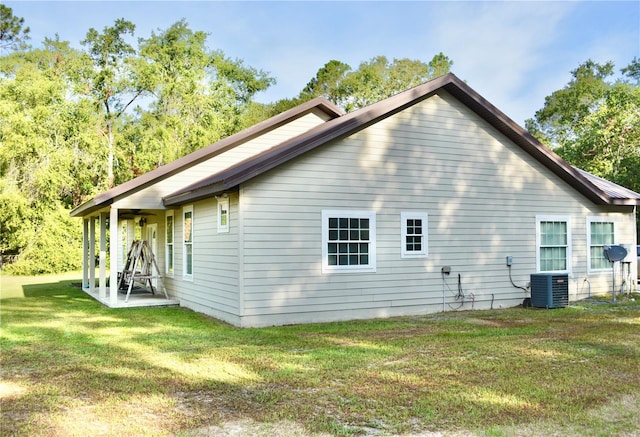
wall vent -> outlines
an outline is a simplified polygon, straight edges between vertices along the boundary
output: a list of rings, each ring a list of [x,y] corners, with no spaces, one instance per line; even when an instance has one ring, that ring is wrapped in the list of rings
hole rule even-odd
[[[531,274],[531,306],[539,308],[559,308],[568,306],[568,275],[564,274],[541,274]]]

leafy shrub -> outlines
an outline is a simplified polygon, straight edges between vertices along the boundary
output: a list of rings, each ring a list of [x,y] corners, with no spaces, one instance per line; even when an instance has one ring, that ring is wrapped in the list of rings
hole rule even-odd
[[[7,273],[17,275],[30,275],[48,273],[57,273],[81,269],[82,255],[82,240],[81,227],[77,220],[70,218],[66,209],[61,207],[53,211],[47,211],[38,222],[30,224],[34,227],[33,237],[23,249],[16,261],[3,267]]]

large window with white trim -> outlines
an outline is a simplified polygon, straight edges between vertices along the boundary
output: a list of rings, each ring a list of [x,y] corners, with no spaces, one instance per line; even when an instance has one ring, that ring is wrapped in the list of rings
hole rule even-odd
[[[427,238],[428,222],[428,217],[426,212],[401,212],[401,258],[427,257],[428,253],[428,242]]]
[[[537,268],[539,272],[570,272],[571,268],[571,233],[570,218],[567,216],[538,216],[536,219]]]
[[[183,207],[183,276],[187,279],[191,279],[193,276],[193,222],[194,214],[192,206]]]
[[[374,212],[368,211],[336,210],[322,210],[322,272],[374,272],[376,268],[376,217]]]
[[[165,230],[166,234],[165,241],[165,270],[166,274],[172,276],[174,273],[174,217],[173,210],[171,210],[166,212],[165,221]]]
[[[587,217],[587,236],[589,248],[588,259],[589,271],[603,270],[607,270],[611,268],[611,264],[604,255],[604,250],[606,246],[614,245],[615,239],[615,227],[613,222],[606,219],[595,217]]]

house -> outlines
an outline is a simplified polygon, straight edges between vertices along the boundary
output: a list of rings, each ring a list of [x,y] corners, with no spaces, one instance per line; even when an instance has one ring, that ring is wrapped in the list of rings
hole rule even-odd
[[[84,219],[84,287],[112,307],[125,305],[113,286],[116,282],[135,231],[153,247],[168,295],[179,304],[241,327],[250,327],[408,315],[459,309],[484,309],[516,306],[526,298],[531,274],[549,272],[567,275],[570,300],[611,292],[613,287],[635,283],[635,257],[622,276],[619,271],[628,263],[610,263],[603,254],[606,245],[636,246],[635,214],[640,195],[568,165],[452,73],[349,114],[320,97],[100,194],[70,213]],[[117,244],[109,244],[111,267],[106,266],[106,225]],[[94,290],[95,253],[99,241],[99,289]],[[101,230],[96,241],[96,223]]]

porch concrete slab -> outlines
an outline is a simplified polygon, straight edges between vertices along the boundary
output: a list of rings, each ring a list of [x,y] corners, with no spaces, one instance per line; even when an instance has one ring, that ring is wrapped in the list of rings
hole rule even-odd
[[[136,292],[130,294],[127,302],[125,302],[126,294],[118,293],[117,302],[112,306],[109,296],[110,296],[110,290],[108,286],[107,289],[106,298],[100,298],[97,287],[93,292],[88,288],[83,288],[83,291],[88,295],[109,308],[123,308],[146,307],[179,306],[179,300],[171,297],[168,299],[164,297],[164,294],[157,291],[153,294],[147,290],[136,290]]]

